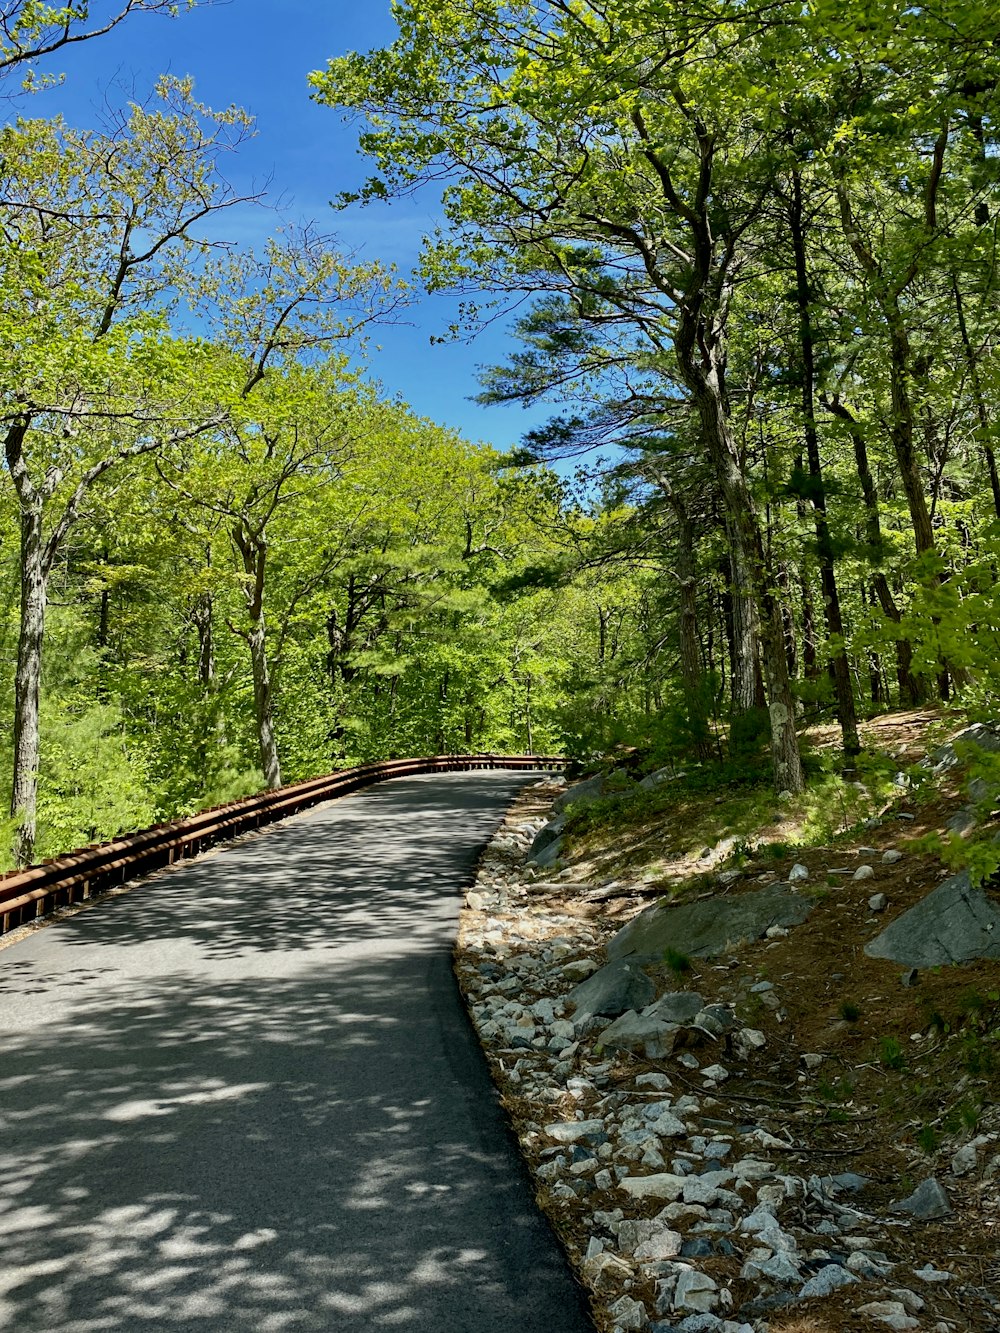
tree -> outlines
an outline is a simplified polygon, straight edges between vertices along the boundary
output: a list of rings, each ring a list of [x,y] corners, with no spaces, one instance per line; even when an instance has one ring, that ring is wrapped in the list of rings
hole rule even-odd
[[[163,82],[153,108],[136,107],[108,133],[76,132],[57,122],[19,122],[0,131],[3,166],[0,207],[5,239],[0,249],[0,342],[3,352],[0,416],[6,466],[20,506],[21,610],[17,662],[11,814],[19,821],[18,857],[28,861],[32,852],[39,750],[39,702],[48,582],[63,544],[96,484],[127,458],[178,445],[218,423],[217,409],[203,396],[204,348],[195,340],[170,337],[167,316],[205,244],[193,232],[200,222],[238,201],[217,171],[218,156],[249,132],[242,112],[212,113],[192,100],[189,83]]]
[[[183,8],[194,8],[198,0],[120,0],[95,6],[79,0],[66,4],[41,3],[37,0],[7,0],[0,12],[0,79],[8,77],[22,67],[69,47],[107,34],[134,14],[147,13],[174,16]],[[32,87],[32,77],[29,71],[27,86]]]
[[[595,5],[530,4],[473,6],[464,0],[438,0],[433,5],[399,6],[400,40],[389,50],[335,60],[313,79],[320,101],[361,110],[374,126],[360,140],[381,171],[367,193],[384,196],[443,169],[457,179],[446,200],[461,252],[456,268],[452,240],[441,250],[453,274],[484,263],[496,282],[531,289],[543,273],[548,286],[557,278],[585,318],[630,318],[661,354],[663,368],[690,396],[725,509],[733,547],[759,613],[760,641],[769,700],[775,780],[779,789],[799,790],[802,780],[781,619],[752,492],[731,427],[726,371],[729,311],[749,232],[759,217],[768,188],[768,160],[759,143],[773,140],[778,120],[773,105],[755,95],[769,78],[774,51],[752,23],[734,48],[722,45],[722,18],[696,23],[683,4],[618,3],[612,12]]]

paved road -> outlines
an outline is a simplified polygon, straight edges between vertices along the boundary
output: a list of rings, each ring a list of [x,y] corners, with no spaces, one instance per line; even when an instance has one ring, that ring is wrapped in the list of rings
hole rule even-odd
[[[479,850],[526,775],[484,773],[416,778],[388,784],[308,813],[0,950],[0,1328],[21,1333],[179,1333],[312,1333],[317,1330],[399,1330],[410,1333],[582,1333],[593,1328],[552,1235],[531,1202],[530,1187],[492,1093],[487,1072],[459,1001],[449,962],[461,887],[468,883]]]

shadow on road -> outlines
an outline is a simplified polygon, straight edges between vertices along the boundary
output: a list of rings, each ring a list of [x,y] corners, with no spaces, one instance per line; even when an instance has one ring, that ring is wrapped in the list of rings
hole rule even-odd
[[[404,784],[322,811],[38,934],[0,955],[2,1042],[0,1069],[0,1328],[65,1333],[159,1329],[281,1331],[394,1329],[464,1333],[582,1333],[591,1326],[562,1258],[538,1213],[458,999],[449,961],[456,892],[509,791],[478,778],[464,795]]]

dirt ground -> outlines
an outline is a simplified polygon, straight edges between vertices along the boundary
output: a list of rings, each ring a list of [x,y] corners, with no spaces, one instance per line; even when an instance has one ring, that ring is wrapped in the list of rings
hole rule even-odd
[[[743,943],[721,959],[690,959],[682,976],[662,965],[661,990],[688,988],[733,1005],[743,1022],[766,1033],[767,1045],[750,1063],[732,1064],[732,1078],[713,1093],[721,1122],[749,1119],[787,1143],[789,1170],[802,1175],[855,1171],[871,1178],[865,1207],[887,1205],[933,1174],[946,1183],[954,1214],[941,1222],[886,1221],[886,1247],[908,1270],[928,1263],[953,1269],[962,1280],[921,1293],[929,1304],[921,1328],[945,1318],[960,1330],[1000,1330],[1000,1313],[980,1298],[982,1290],[1000,1292],[1000,1096],[1000,964],[990,962],[904,974],[899,965],[866,957],[863,945],[950,874],[933,853],[918,850],[919,839],[938,829],[962,801],[956,780],[945,778],[930,798],[912,799],[904,788],[862,835],[825,846],[794,846],[796,828],[780,814],[757,830],[756,842],[789,845],[787,854],[744,855],[732,884],[706,889],[705,853],[672,853],[676,831],[664,823],[588,834],[567,852],[559,876],[539,871],[525,915],[576,917],[603,940],[666,890],[687,897],[742,893],[785,878],[796,861],[810,870],[804,889],[816,902],[809,918],[783,938]],[[921,759],[944,723],[938,714],[913,712],[888,715],[866,726],[865,742],[897,757],[901,766]],[[774,1315],[771,1333],[884,1333],[886,1324],[854,1314],[859,1297],[848,1289],[810,1307],[808,1316]],[[585,1210],[550,1200],[550,1214],[574,1258],[586,1249]],[[974,1171],[959,1178],[950,1172],[950,1158],[960,1143],[995,1134]],[[525,794],[508,821],[509,825],[544,812],[550,798],[536,789]],[[506,1087],[499,1081],[514,1123],[539,1120],[540,1108],[523,1103],[516,1088]],[[610,1077],[632,1082],[638,1072],[660,1067],[640,1058],[619,1057]],[[735,1279],[740,1261],[722,1258],[706,1262],[704,1270]],[[862,862],[873,865],[875,878],[856,882],[850,876]],[[885,894],[889,905],[880,913],[868,908],[873,893]],[[749,987],[764,979],[774,990],[755,994]],[[881,863],[889,849],[903,853],[896,864]],[[671,1063],[670,1079],[683,1083],[683,1070]],[[458,973],[470,964],[459,944]],[[821,745],[836,743],[832,734],[814,737]]]

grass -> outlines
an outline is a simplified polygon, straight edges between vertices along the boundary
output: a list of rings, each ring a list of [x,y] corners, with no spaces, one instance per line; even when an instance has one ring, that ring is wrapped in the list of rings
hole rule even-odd
[[[689,956],[668,946],[665,950],[663,956],[663,962],[678,978],[691,972],[693,965]]]

